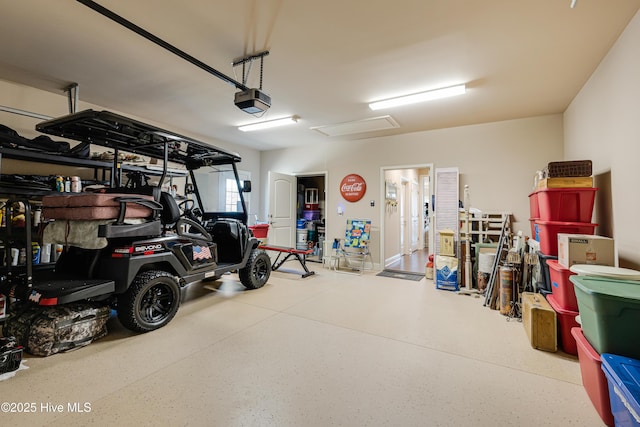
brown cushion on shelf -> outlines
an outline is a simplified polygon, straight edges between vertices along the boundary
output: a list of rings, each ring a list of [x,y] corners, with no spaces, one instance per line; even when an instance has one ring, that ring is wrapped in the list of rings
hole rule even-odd
[[[76,193],[72,194],[67,194],[48,196],[44,196],[42,200],[43,211],[42,215],[46,219],[89,220],[112,219],[117,218],[120,211],[120,203],[114,199],[121,197],[138,197],[152,201],[154,197],[145,195],[90,193]],[[152,216],[152,210],[134,203],[127,203],[126,208],[126,218],[146,218]]]

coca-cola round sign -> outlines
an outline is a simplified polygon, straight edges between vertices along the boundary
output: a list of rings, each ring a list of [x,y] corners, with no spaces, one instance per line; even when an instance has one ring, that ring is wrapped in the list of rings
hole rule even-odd
[[[350,202],[354,202],[358,201],[363,198],[366,191],[366,183],[362,177],[356,174],[349,174],[343,178],[340,184],[340,193],[344,199]]]

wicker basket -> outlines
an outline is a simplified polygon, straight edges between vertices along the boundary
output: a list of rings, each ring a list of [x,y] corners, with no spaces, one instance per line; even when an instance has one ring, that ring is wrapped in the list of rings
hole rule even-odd
[[[592,160],[581,160],[579,161],[570,161],[550,162],[544,171],[545,178],[566,177],[588,177],[592,175]]]

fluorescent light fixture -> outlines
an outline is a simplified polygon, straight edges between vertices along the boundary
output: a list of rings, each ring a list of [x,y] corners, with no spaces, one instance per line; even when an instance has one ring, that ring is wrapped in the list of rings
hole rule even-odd
[[[299,118],[296,116],[292,116],[279,119],[272,120],[259,122],[241,126],[238,127],[238,130],[245,132],[265,129],[291,124],[297,123]]]
[[[394,107],[422,102],[459,95],[466,93],[466,88],[464,84],[454,86],[446,87],[399,97],[373,102],[369,104],[370,109],[375,110]]]

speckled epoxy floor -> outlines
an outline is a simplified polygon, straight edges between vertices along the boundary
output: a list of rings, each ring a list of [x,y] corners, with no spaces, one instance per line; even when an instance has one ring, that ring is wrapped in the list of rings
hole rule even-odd
[[[549,353],[531,349],[522,325],[483,306],[483,298],[436,290],[431,280],[416,282],[365,274],[361,276],[340,274],[312,264],[318,274],[305,279],[287,272],[276,271],[263,289],[244,292],[233,275],[226,276],[214,287],[198,284],[187,289],[178,315],[166,328],[138,336],[123,329],[115,318],[109,321],[110,335],[78,351],[41,358],[24,355],[27,370],[18,371],[14,377],[0,382],[0,401],[36,403],[35,413],[0,413],[0,425],[34,426],[43,425],[66,426],[106,425],[163,426],[603,426],[582,385],[577,358],[561,353]],[[69,412],[80,407],[84,412]]]

